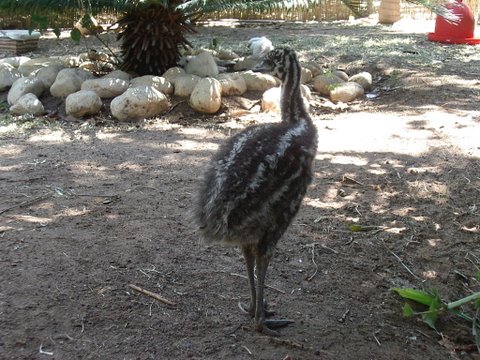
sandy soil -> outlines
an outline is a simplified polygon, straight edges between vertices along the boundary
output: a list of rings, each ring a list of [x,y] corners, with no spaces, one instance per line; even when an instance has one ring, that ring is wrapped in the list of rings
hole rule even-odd
[[[369,69],[375,75],[374,94],[343,109],[332,105],[318,95],[312,112],[320,137],[314,179],[298,216],[281,241],[268,273],[266,297],[278,317],[293,319],[295,323],[281,330],[282,337],[272,338],[254,332],[252,321],[238,310],[237,302],[249,300],[242,257],[236,248],[209,247],[199,241],[188,216],[199,178],[216,147],[238,129],[255,122],[274,121],[278,116],[266,114],[228,117],[228,101],[216,117],[199,116],[181,104],[165,117],[132,124],[117,125],[104,114],[77,122],[57,116],[41,119],[29,128],[18,126],[20,119],[2,122],[0,144],[0,358],[5,359],[434,359],[479,359],[469,324],[449,314],[441,318],[436,332],[419,320],[402,318],[402,300],[391,291],[395,286],[438,290],[445,301],[453,301],[480,289],[474,277],[479,268],[480,145],[478,57],[449,62],[449,66],[433,69],[426,67],[413,68],[394,57],[378,60],[342,58],[340,49],[338,57],[329,59],[347,70]],[[457,49],[424,41],[425,34],[397,33],[390,29],[312,24],[239,28],[199,28],[199,42],[213,35],[242,41],[260,30],[273,38],[296,39],[306,34],[358,36],[404,36],[418,40],[420,47],[445,47],[446,60]],[[152,291],[171,301],[170,305],[131,289],[130,284]],[[379,227],[372,231],[350,232],[351,223]],[[48,48],[42,45],[38,55],[44,55]]]

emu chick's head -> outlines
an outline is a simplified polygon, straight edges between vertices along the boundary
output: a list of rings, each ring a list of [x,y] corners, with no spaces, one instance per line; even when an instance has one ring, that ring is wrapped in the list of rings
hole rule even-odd
[[[294,50],[290,48],[276,48],[265,55],[264,60],[259,64],[255,66],[252,70],[256,72],[262,72],[269,73],[277,77],[283,81],[287,72],[292,65],[292,63],[297,61],[296,55]]]

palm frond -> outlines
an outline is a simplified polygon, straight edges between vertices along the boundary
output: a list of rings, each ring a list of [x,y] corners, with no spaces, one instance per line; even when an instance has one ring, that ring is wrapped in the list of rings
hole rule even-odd
[[[133,5],[140,2],[142,0],[63,0],[2,0],[0,3],[0,9],[18,13],[53,12],[60,12],[64,10],[88,10],[94,13],[107,9],[122,11]]]
[[[405,0],[414,4],[423,6],[439,16],[443,17],[444,19],[453,23],[457,23],[461,20],[460,17],[453,12],[453,7],[455,6],[456,2],[449,0]]]

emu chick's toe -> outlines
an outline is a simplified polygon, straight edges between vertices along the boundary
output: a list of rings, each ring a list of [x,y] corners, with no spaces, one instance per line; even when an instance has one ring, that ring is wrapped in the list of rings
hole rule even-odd
[[[256,324],[256,329],[257,331],[269,336],[277,337],[281,335],[278,331],[274,330],[288,325],[294,323],[294,321],[293,320],[281,319],[276,320],[270,319],[268,320],[264,320]]]

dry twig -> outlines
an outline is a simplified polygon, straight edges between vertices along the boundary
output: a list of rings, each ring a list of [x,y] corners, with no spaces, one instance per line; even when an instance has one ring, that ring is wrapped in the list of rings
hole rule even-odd
[[[401,259],[398,255],[396,255],[393,251],[389,250],[389,251],[400,263],[412,276],[418,279],[423,281],[423,280],[411,271],[407,266]]]
[[[177,304],[165,298],[158,294],[142,288],[132,284],[127,285],[132,289],[143,294],[151,297],[159,301],[168,305],[175,306]]]
[[[0,210],[0,215],[15,208],[19,208],[29,206],[39,201],[41,201],[49,197],[53,193],[49,192],[45,194],[43,194],[41,195],[29,200],[23,202],[12,206],[2,210]]]

